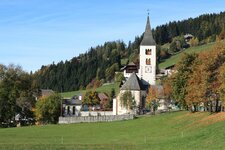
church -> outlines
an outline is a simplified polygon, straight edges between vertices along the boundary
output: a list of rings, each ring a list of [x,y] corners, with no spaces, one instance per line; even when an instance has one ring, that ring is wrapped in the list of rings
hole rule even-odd
[[[138,65],[131,62],[126,66],[122,68],[126,81],[121,85],[119,94],[117,96],[115,100],[114,98],[113,105],[113,111],[114,115],[119,115],[131,113],[139,114],[143,114],[145,107],[146,97],[149,86],[154,86],[156,83],[156,43],[153,37],[151,29],[149,15],[147,18],[147,22],[144,34],[142,41],[140,45],[139,61]],[[122,105],[121,100],[122,97],[125,92],[130,92],[132,95],[133,100],[135,104],[135,109],[131,109]]]

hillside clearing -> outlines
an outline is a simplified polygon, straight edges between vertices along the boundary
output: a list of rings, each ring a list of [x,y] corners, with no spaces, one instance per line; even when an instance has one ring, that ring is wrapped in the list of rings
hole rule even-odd
[[[96,89],[97,92],[104,92],[108,94],[109,95],[112,89],[115,89],[115,92],[118,93],[119,91],[119,83],[109,83],[107,84],[106,84]],[[75,95],[83,94],[87,91],[89,90],[80,90],[78,91],[74,91],[61,93],[61,95],[65,98],[70,98],[74,96]]]
[[[103,123],[87,123],[64,125],[55,125],[37,126],[17,128],[0,129],[0,149],[27,149],[31,150],[50,149],[125,149],[172,149],[223,149],[225,145],[224,141],[225,139],[225,113],[220,113],[211,115],[205,112],[192,113],[188,112],[174,112],[176,113],[171,113],[154,116],[143,116],[134,120]]]
[[[159,67],[160,69],[165,68],[169,66],[173,65],[177,63],[181,57],[182,54],[187,53],[199,53],[203,51],[206,51],[211,50],[212,46],[216,43],[214,42],[212,43],[211,43],[199,46],[193,47],[191,47],[180,52],[175,55],[174,55],[167,59],[163,62],[159,64]]]

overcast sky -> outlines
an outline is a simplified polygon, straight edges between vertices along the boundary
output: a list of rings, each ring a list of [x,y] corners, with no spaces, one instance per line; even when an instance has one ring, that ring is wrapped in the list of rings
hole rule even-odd
[[[127,43],[129,40],[133,41],[135,36],[143,34],[145,27],[148,8],[150,11],[151,26],[154,28],[158,25],[164,24],[170,21],[186,19],[190,17],[195,17],[202,14],[209,13],[217,13],[221,11],[225,11],[225,1],[213,0],[190,0],[186,1],[176,0],[95,0],[0,0],[0,63],[7,65],[11,63],[22,66],[25,71],[34,71],[39,69],[43,65],[47,65],[53,62],[57,63],[62,60],[70,60],[71,58],[87,51],[91,46],[94,47],[99,44],[104,44],[105,41],[122,40]]]

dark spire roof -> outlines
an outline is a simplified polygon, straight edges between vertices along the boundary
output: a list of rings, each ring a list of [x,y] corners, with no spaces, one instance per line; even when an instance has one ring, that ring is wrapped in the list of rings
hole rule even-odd
[[[145,89],[141,81],[136,74],[137,73],[132,73],[132,74],[124,84],[122,85],[121,90],[145,90]]]
[[[146,44],[146,46],[149,45],[156,45],[156,44],[153,38],[151,29],[150,24],[150,20],[148,15],[147,20],[146,29],[145,30],[143,39],[141,43],[141,45],[145,46]]]

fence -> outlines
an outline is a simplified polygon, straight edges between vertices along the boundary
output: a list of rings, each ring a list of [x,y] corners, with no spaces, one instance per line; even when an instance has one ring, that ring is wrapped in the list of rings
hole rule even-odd
[[[113,115],[113,111],[89,111],[91,112],[88,111],[84,112],[86,111],[81,111],[80,114],[80,116],[106,116]]]
[[[129,114],[125,115],[116,115],[100,116],[91,116],[75,117],[59,117],[59,124],[69,124],[73,123],[90,122],[109,122],[113,121],[126,120],[134,119],[134,115],[132,114]]]

